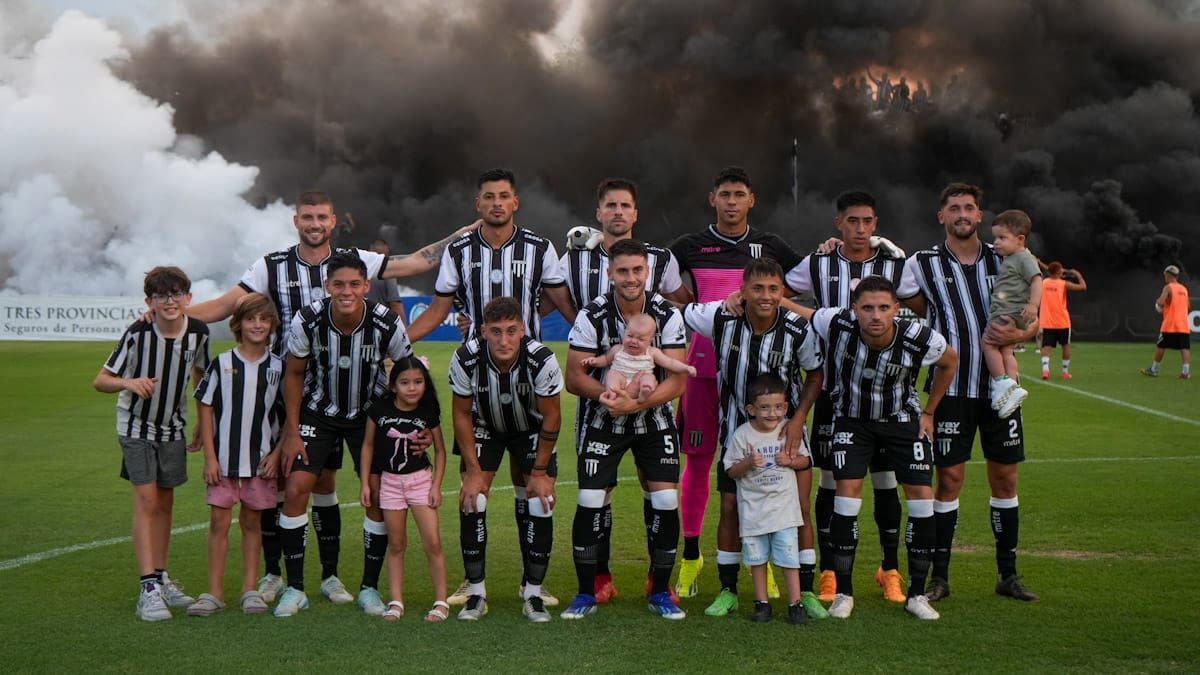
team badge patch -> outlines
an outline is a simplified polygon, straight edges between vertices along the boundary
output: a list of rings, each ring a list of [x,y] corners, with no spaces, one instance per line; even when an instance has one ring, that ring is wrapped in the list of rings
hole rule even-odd
[[[512,403],[513,398],[510,394],[506,393],[502,393],[499,397],[500,404],[508,405]]]
[[[338,367],[342,369],[349,369],[352,364],[352,358],[346,355],[342,355],[344,356],[339,357],[337,363]]]
[[[489,278],[491,283],[496,284],[502,283],[504,276],[503,272],[497,269],[493,269],[490,273]]]
[[[689,432],[689,442],[691,446],[696,447],[701,446],[703,439],[703,430],[693,430]]]

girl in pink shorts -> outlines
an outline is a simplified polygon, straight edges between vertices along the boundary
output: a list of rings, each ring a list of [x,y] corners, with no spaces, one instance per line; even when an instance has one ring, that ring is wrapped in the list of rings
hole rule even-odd
[[[379,480],[378,493],[388,532],[388,572],[391,600],[383,614],[384,620],[395,620],[404,615],[403,592],[404,555],[406,547],[406,510],[411,511],[418,528],[423,548],[427,556],[435,595],[433,606],[425,615],[426,621],[444,621],[449,615],[449,606],[446,600],[447,571],[440,538],[439,520],[436,509],[442,504],[441,488],[446,460],[444,441],[440,425],[440,407],[435,389],[426,366],[421,360],[411,356],[395,361],[389,376],[389,388],[395,396],[378,399],[368,410],[368,420],[361,452],[361,489],[360,500],[364,507],[370,507],[371,481]],[[425,450],[412,448],[409,442],[426,429],[432,431],[434,456],[431,461]]]

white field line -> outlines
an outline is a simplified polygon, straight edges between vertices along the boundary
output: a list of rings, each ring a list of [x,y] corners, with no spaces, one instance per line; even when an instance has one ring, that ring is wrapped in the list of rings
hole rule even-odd
[[[1200,427],[1200,420],[1182,417],[1154,409],[1072,387],[1036,379],[1029,377],[1022,380],[1030,381],[1042,386],[1072,393],[1123,407],[1174,421]]]
[[[131,537],[127,535],[76,544],[0,561],[0,571],[13,569],[71,553],[92,550],[109,546],[131,542]],[[1095,462],[1200,461],[1200,454],[1195,455],[1169,456],[1097,457],[1065,458],[1042,458],[1028,459],[1023,463],[1030,464],[1082,463]],[[203,530],[208,527],[208,523],[196,523],[189,525],[172,528],[172,536]],[[339,505],[343,510],[357,508],[359,503],[344,503]],[[558,481],[555,485],[562,486],[578,485],[577,481]],[[513,489],[511,485],[495,486],[492,491],[504,491]],[[637,479],[633,475],[618,478],[621,482]],[[972,460],[970,464],[982,464],[984,460]],[[238,522],[235,517],[232,522]]]

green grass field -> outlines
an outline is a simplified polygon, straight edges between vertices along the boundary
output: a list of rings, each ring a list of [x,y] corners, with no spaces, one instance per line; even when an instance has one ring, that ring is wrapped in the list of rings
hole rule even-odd
[[[764,626],[748,622],[749,575],[743,574],[742,615],[714,620],[701,613],[717,589],[714,558],[715,500],[708,505],[701,596],[684,602],[689,618],[672,623],[648,614],[641,595],[646,566],[640,500],[630,459],[615,501],[613,569],[621,596],[586,621],[528,625],[516,597],[520,566],[507,479],[499,477],[490,508],[489,615],[477,624],[426,625],[420,618],[432,599],[424,559],[412,532],[406,570],[408,616],[394,624],[367,617],[351,606],[334,607],[311,590],[312,608],[287,621],[229,611],[208,619],[187,618],[180,609],[173,620],[149,625],[135,619],[136,568],[129,540],[130,490],[117,476],[120,460],[114,432],[114,397],[95,393],[89,383],[111,347],[104,343],[0,343],[4,387],[0,389],[4,478],[0,492],[0,630],[6,671],[204,671],[317,669],[433,671],[793,672],[806,669],[849,671],[1041,671],[1106,672],[1197,671],[1200,667],[1199,520],[1196,509],[1200,470],[1200,383],[1177,380],[1178,356],[1171,352],[1160,379],[1138,375],[1153,350],[1149,345],[1081,344],[1076,346],[1072,382],[1032,380],[1025,416],[1028,461],[1021,469],[1021,574],[1043,600],[1033,606],[994,596],[993,540],[987,521],[987,488],[979,456],[968,468],[951,579],[954,595],[939,605],[943,620],[926,624],[883,602],[870,580],[879,553],[870,504],[863,509],[855,616],[794,627],[780,620]],[[204,591],[206,517],[199,455],[192,455],[190,482],[177,491],[170,571],[194,594]],[[575,587],[569,540],[575,499],[574,449],[564,433],[554,556],[546,586],[567,602]],[[356,589],[362,559],[356,479],[346,470],[338,480],[344,522],[340,577]],[[449,496],[440,514],[452,589],[462,577],[454,507]],[[421,344],[442,383],[451,345]],[[226,597],[237,599],[237,542],[232,542]],[[1037,357],[1031,352],[1020,356],[1024,372],[1037,378]],[[310,545],[309,580],[318,575],[315,545]],[[564,396],[564,419],[573,419],[574,399]],[[447,494],[458,488],[453,475],[447,477]]]

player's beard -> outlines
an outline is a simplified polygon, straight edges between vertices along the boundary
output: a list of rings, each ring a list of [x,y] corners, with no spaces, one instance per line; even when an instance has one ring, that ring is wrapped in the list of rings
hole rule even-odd
[[[611,237],[618,239],[622,237],[628,236],[631,232],[633,224],[628,220],[617,222],[611,221],[607,224],[602,225],[605,234]]]
[[[480,215],[485,225],[496,228],[502,228],[512,224],[513,215],[511,212],[507,212],[502,216],[495,215],[490,212],[486,212]]]
[[[977,231],[977,224],[965,218],[961,218],[954,221],[949,229],[950,236],[960,240],[965,240],[970,239],[976,235]],[[959,229],[964,226],[967,229]]]
[[[330,230],[321,230],[315,233],[303,231],[300,236],[304,245],[310,248],[319,248],[325,245],[330,241],[332,234]]]

